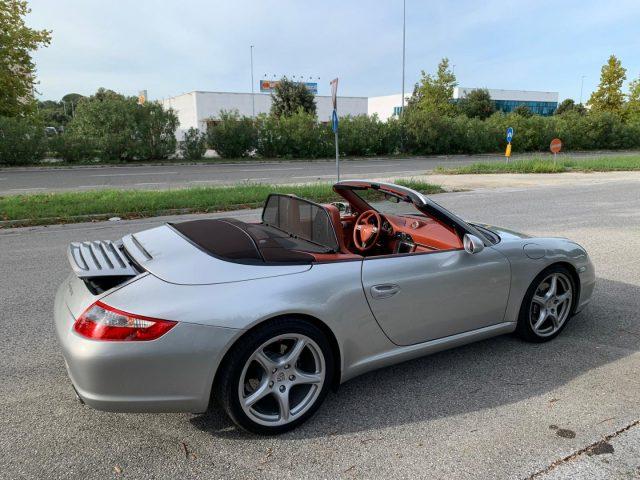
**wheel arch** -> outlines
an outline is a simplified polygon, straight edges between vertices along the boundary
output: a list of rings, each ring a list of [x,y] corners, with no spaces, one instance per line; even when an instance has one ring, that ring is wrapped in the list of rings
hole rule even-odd
[[[334,358],[334,369],[331,388],[335,390],[339,387],[342,371],[342,356],[337,338],[331,328],[324,322],[318,318],[308,314],[296,313],[286,313],[277,315],[264,319],[242,333],[226,350],[220,362],[213,378],[212,388],[218,380],[220,371],[224,366],[230,354],[236,345],[248,334],[276,320],[286,318],[291,318],[304,321],[313,325],[320,329],[326,336],[331,347]],[[210,389],[213,395],[214,388]]]

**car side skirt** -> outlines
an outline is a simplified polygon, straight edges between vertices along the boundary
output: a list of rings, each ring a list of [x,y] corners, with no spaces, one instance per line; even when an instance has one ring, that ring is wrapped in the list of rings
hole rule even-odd
[[[442,351],[496,336],[513,332],[516,326],[515,322],[503,322],[498,324],[489,326],[474,330],[433,340],[427,342],[401,347],[397,347],[369,357],[364,358],[349,367],[343,374],[341,380],[343,382],[370,371]]]

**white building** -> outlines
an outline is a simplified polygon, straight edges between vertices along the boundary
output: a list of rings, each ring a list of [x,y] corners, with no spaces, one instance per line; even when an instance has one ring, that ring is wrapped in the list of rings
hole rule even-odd
[[[177,114],[180,124],[176,134],[180,139],[184,131],[192,127],[206,132],[207,123],[218,120],[221,110],[237,110],[240,115],[251,116],[253,112],[252,97],[255,104],[255,114],[269,113],[271,106],[271,95],[263,93],[241,93],[194,91],[173,97],[165,98],[161,102],[165,108],[172,108]],[[490,96],[494,101],[497,109],[508,113],[520,105],[525,105],[534,113],[542,115],[551,115],[558,105],[558,92],[489,89]],[[373,97],[338,97],[338,112],[340,116],[353,115],[377,115],[381,121],[386,121],[390,118],[399,115],[401,108],[401,94]],[[330,122],[332,109],[331,96],[315,96],[318,119],[323,122]],[[455,87],[453,95],[453,101],[463,98],[475,88]],[[405,93],[405,107],[412,94]]]
[[[219,119],[220,110],[237,110],[240,115],[251,116],[253,112],[252,99],[251,93],[212,92],[200,91],[194,91],[189,93],[163,99],[161,102],[165,108],[172,108],[177,114],[180,124],[176,134],[180,139],[185,131],[192,127],[206,131],[207,123]],[[351,115],[363,115],[368,113],[368,99],[364,97],[338,97],[338,110],[340,116]],[[330,96],[315,96],[317,115],[320,121],[329,122],[331,118],[332,104]],[[271,94],[255,93],[252,97],[255,104],[255,114],[269,113],[271,106]]]
[[[381,121],[386,121],[390,118],[399,115],[402,107],[402,94],[394,94],[390,95],[373,97],[368,98],[368,115],[372,115],[376,114]],[[408,100],[411,96],[411,93],[405,93],[405,107],[406,107]]]

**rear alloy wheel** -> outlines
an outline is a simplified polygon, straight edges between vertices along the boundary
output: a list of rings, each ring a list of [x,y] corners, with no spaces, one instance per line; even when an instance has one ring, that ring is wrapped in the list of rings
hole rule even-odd
[[[574,281],[567,269],[561,266],[554,266],[544,271],[536,277],[526,294],[520,313],[517,332],[521,337],[528,341],[541,342],[549,340],[557,336],[566,324],[572,312],[575,288]]]
[[[331,349],[325,336],[316,326],[296,320],[282,319],[251,333],[236,345],[223,366],[216,390],[216,396],[234,422],[244,429],[255,433],[276,434],[292,429],[312,415],[325,397],[332,379],[333,363]]]

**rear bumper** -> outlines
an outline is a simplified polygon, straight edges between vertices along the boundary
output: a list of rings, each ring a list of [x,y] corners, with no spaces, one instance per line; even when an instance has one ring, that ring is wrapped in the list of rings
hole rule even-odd
[[[56,295],[54,311],[55,327],[70,379],[81,401],[96,409],[117,412],[201,412],[207,410],[214,375],[221,360],[231,343],[238,336],[239,330],[180,322],[168,333],[156,340],[143,342],[110,342],[89,340],[77,334],[73,329],[74,318],[65,300],[67,293],[66,281]]]

